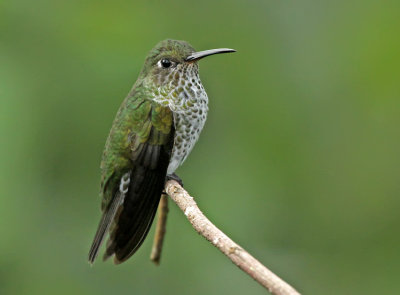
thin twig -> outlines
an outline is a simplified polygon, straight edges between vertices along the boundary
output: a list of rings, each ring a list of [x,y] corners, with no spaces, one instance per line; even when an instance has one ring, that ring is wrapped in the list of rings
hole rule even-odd
[[[169,180],[165,186],[165,190],[168,194],[184,213],[192,225],[195,230],[210,242],[229,258],[236,265],[273,294],[278,295],[301,295],[295,289],[272,272],[242,248],[234,242],[206,218],[200,210],[192,197],[174,180]]]
[[[168,197],[166,194],[162,194],[161,197],[158,209],[158,216],[155,234],[150,258],[156,265],[159,265],[160,263],[162,248],[166,230],[167,215],[169,210],[168,207]]]

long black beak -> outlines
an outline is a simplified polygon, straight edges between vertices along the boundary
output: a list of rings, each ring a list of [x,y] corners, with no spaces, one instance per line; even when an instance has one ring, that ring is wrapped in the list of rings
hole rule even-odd
[[[184,60],[189,62],[191,61],[195,61],[205,57],[208,56],[216,54],[234,52],[236,52],[236,50],[227,48],[221,48],[219,49],[214,49],[197,52],[194,53],[188,56],[188,57]]]

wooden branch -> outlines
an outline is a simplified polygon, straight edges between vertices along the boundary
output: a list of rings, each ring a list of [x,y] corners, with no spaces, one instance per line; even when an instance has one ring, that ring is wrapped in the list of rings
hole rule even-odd
[[[168,205],[168,197],[166,194],[162,194],[158,208],[158,216],[155,234],[151,253],[150,258],[156,265],[160,264],[161,255],[163,243],[166,231],[166,225],[168,210],[169,212]]]
[[[272,272],[242,248],[234,242],[206,218],[200,210],[192,197],[174,180],[169,180],[165,186],[165,190],[168,194],[184,213],[192,225],[194,229],[216,247],[241,269],[249,275],[260,284],[267,289],[273,294],[278,295],[301,295],[296,290]]]

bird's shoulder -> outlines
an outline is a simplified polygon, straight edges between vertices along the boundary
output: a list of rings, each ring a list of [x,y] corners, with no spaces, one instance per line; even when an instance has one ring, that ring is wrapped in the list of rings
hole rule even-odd
[[[165,153],[170,153],[172,149],[171,141],[174,133],[173,120],[173,114],[169,107],[160,104],[154,101],[142,91],[137,91],[127,96],[121,105],[118,111],[104,148],[101,165],[102,176],[101,181],[101,194],[103,198],[103,208],[108,204],[112,197],[114,188],[119,186],[119,182],[123,174],[133,169],[135,165],[143,165],[153,169],[157,168],[158,158],[161,151]]]

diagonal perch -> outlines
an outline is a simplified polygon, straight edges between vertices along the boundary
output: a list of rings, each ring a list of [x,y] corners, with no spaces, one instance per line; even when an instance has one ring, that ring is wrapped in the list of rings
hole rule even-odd
[[[192,197],[174,180],[169,180],[165,186],[165,190],[167,193],[184,213],[192,225],[195,230],[210,242],[231,260],[236,265],[273,294],[278,295],[301,295],[296,290],[267,268],[241,247],[234,242],[213,224],[208,219],[201,211]]]

